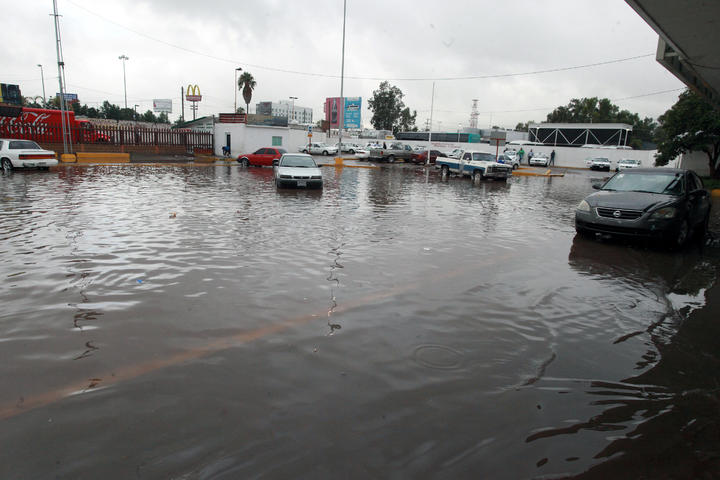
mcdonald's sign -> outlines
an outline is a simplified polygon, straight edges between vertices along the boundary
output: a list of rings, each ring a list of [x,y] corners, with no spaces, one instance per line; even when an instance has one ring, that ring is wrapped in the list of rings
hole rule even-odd
[[[186,91],[186,100],[193,102],[201,101],[202,97],[198,85],[189,84]]]

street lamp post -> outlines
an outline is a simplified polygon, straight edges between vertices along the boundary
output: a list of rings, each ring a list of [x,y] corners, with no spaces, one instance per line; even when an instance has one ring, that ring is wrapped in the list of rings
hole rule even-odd
[[[294,118],[294,104],[295,100],[299,97],[292,96],[288,97],[292,100],[292,111],[291,116],[293,120]]]
[[[125,65],[125,61],[130,59],[126,55],[122,54],[124,55],[119,56],[118,59],[122,60],[123,70],[124,95],[124,106],[126,110],[127,108],[127,97],[126,82]]]
[[[134,114],[135,120],[136,122],[138,118],[137,109],[139,105],[137,104],[135,104],[134,107]]]
[[[46,97],[44,80],[44,76],[42,64],[37,64],[38,67],[40,67],[41,73],[42,86],[43,96],[43,102],[45,105],[46,101]]]
[[[457,140],[458,144],[460,143],[460,139],[459,135],[460,135],[461,124],[458,124],[457,136]]]
[[[242,71],[242,67],[239,67],[235,69],[235,77],[234,88],[235,96],[234,105],[234,109],[233,113],[236,114],[237,112],[237,93],[239,89],[237,74],[238,71]]]

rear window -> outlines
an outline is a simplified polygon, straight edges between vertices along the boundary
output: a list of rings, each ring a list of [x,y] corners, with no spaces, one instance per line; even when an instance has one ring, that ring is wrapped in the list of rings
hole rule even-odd
[[[39,145],[32,141],[24,140],[13,140],[9,142],[9,149],[36,149],[40,150],[41,148]]]

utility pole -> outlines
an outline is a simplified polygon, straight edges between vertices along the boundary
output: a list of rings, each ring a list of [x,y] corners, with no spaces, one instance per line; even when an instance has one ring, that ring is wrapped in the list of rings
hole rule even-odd
[[[44,80],[44,76],[42,64],[37,64],[38,67],[40,67],[41,73],[42,86],[43,96],[43,103],[46,104],[46,96]]]
[[[344,90],[344,61],[345,39],[346,15],[346,6],[347,0],[344,0],[343,17],[342,51],[341,72],[341,90],[340,94],[341,98],[341,116],[340,122],[338,126],[339,133],[338,150],[338,157],[342,159],[342,132],[344,125],[344,113],[345,109]]]
[[[184,88],[185,87],[181,86],[181,121],[184,122]]]
[[[126,83],[125,62],[127,60],[130,58],[123,54],[123,55],[119,56],[118,59],[122,60],[123,70],[124,95],[124,106],[126,110],[128,108],[127,103],[127,96]]]
[[[65,114],[67,109],[64,88],[64,64],[59,26],[59,16],[57,6],[57,0],[53,0],[53,12],[56,40],[56,49],[58,68],[58,75],[60,99],[59,99],[61,115],[61,121],[63,140],[63,148],[65,154],[72,153],[72,144],[70,136],[69,114]]]
[[[235,69],[235,73],[234,92],[235,92],[234,109],[233,114],[237,114],[237,93],[239,89],[237,74],[238,71],[242,71],[242,67],[239,67]]]

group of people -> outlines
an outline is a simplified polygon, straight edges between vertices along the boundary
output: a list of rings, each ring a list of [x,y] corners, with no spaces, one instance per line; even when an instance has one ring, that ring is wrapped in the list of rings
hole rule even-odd
[[[525,153],[524,149],[520,146],[520,150],[516,152],[518,163],[521,164]],[[554,149],[553,149],[550,155],[549,165],[553,165],[554,167],[554,162],[556,153]],[[529,166],[531,160],[535,154],[532,148],[528,154],[527,161]],[[507,152],[507,147],[503,152]]]

